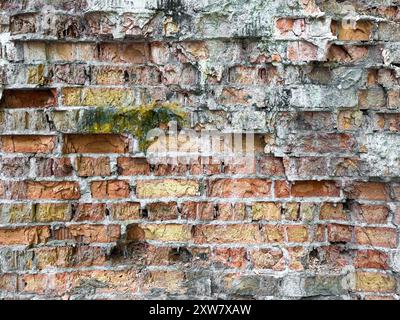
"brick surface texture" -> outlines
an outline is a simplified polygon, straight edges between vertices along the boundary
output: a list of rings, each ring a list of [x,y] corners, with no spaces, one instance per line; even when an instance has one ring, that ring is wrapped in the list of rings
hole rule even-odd
[[[0,299],[272,299],[400,299],[400,252],[399,248],[400,192],[400,2],[396,0],[248,0],[136,0],[2,0],[0,8]],[[93,117],[93,110],[117,110],[154,103],[174,102],[188,113],[188,128],[229,133],[255,132],[256,141],[250,158],[237,157],[234,147],[232,159],[203,163],[200,156],[187,163],[154,163],[138,146],[138,139],[125,120]]]

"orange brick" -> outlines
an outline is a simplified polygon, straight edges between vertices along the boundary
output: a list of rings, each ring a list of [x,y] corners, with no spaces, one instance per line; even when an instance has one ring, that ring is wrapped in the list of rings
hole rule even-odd
[[[61,227],[54,230],[53,235],[54,240],[73,240],[79,243],[103,243],[114,242],[120,239],[120,225],[108,225],[78,224],[76,225],[70,225],[66,227]]]
[[[208,195],[211,197],[222,197],[226,198],[233,197],[241,198],[262,197],[270,196],[271,190],[271,181],[266,180],[262,179],[220,179],[209,181],[208,186]]]
[[[128,151],[129,145],[128,140],[120,135],[108,134],[93,134],[83,135],[69,134],[64,136],[63,153],[124,153]]]
[[[146,158],[135,158],[121,157],[117,159],[118,170],[119,174],[124,176],[141,175],[149,175],[150,173],[150,165],[147,160]]]
[[[24,293],[43,294],[61,294],[66,292],[68,273],[48,273],[46,274],[24,274],[19,277],[19,290]]]
[[[340,189],[336,185],[335,181],[296,181],[291,185],[290,192],[293,197],[338,197],[340,194]],[[277,194],[277,196],[281,196],[282,192]]]
[[[129,182],[124,180],[109,180],[105,181],[95,181],[91,183],[91,192],[93,198],[102,199],[114,199],[125,198],[129,197],[130,191]]]
[[[50,236],[50,230],[48,226],[36,226],[34,227],[27,227],[5,228],[0,228],[0,245],[29,245],[33,244],[46,243]]]
[[[53,136],[13,135],[15,136],[1,136],[1,149],[3,152],[18,153],[18,152],[25,153],[49,153],[53,151],[55,147],[56,140],[57,139]]]
[[[303,19],[279,18],[276,22],[276,30],[278,35],[283,37],[286,38],[295,37],[293,36],[299,37],[304,34],[305,30],[305,20]]]
[[[371,36],[373,25],[370,21],[361,20],[356,22],[355,26],[347,24],[343,21],[343,22],[337,22],[338,39],[346,41],[368,41]]]
[[[80,199],[80,188],[78,182],[64,181],[59,182],[41,181],[26,181],[27,189],[27,195],[28,199],[47,199],[70,200]]]

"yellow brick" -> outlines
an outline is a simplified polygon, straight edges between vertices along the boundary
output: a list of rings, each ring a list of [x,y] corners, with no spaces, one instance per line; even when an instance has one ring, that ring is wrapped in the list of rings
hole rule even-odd
[[[142,225],[141,227],[144,231],[146,241],[147,240],[170,241],[187,241],[191,239],[191,226],[187,225],[177,224],[168,224],[164,225],[160,224],[155,224],[153,225]]]
[[[38,204],[36,205],[35,214],[35,221],[38,222],[43,222],[64,221],[68,221],[70,218],[70,209],[69,204],[65,203],[52,203],[50,204]]]
[[[126,89],[104,88],[93,88],[89,89],[73,88],[64,88],[62,92],[63,98],[63,104],[67,106],[114,106],[119,107],[132,105],[133,101],[133,96],[132,92]]]
[[[32,209],[32,205],[22,204],[12,204],[8,206],[4,204],[3,210],[7,210],[8,208],[8,223],[17,223],[32,222],[32,213],[33,213]]]
[[[81,104],[81,100],[82,90],[81,88],[63,88],[62,90],[63,104],[67,106],[78,106]]]
[[[152,198],[171,197],[175,197],[194,196],[198,194],[199,190],[199,182],[191,180],[185,180],[165,179],[163,180],[143,180],[137,182],[137,196],[140,198]]]
[[[356,272],[356,291],[375,292],[391,292],[395,291],[396,287],[396,282],[395,278],[389,275],[378,273],[360,272]]]
[[[253,206],[253,220],[262,220],[273,221],[277,221],[281,219],[281,209],[279,204],[264,202],[266,203],[255,203]]]

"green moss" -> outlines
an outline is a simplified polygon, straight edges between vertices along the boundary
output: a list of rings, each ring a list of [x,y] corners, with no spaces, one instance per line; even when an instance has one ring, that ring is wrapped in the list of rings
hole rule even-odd
[[[131,133],[139,140],[139,150],[145,152],[152,142],[146,140],[148,131],[156,128],[165,127],[171,121],[176,121],[179,128],[182,127],[187,123],[187,114],[178,104],[166,102],[162,103],[153,102],[146,105],[119,108],[107,107],[101,107],[85,110],[80,118],[78,127],[80,131],[91,133]]]

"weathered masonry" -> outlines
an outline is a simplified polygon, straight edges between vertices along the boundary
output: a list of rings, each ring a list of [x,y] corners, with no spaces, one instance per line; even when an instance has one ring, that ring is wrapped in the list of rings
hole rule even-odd
[[[97,299],[201,298],[262,299],[398,299],[400,295],[400,264],[399,237],[400,211],[400,1],[392,0],[173,0],[53,0],[3,0],[0,5],[0,298]],[[254,144],[249,153],[226,158],[213,157],[210,162],[200,153],[186,162],[152,162],[139,135],[156,126],[165,131],[169,117],[182,119],[180,125],[199,134],[206,130],[226,134],[254,134]]]

